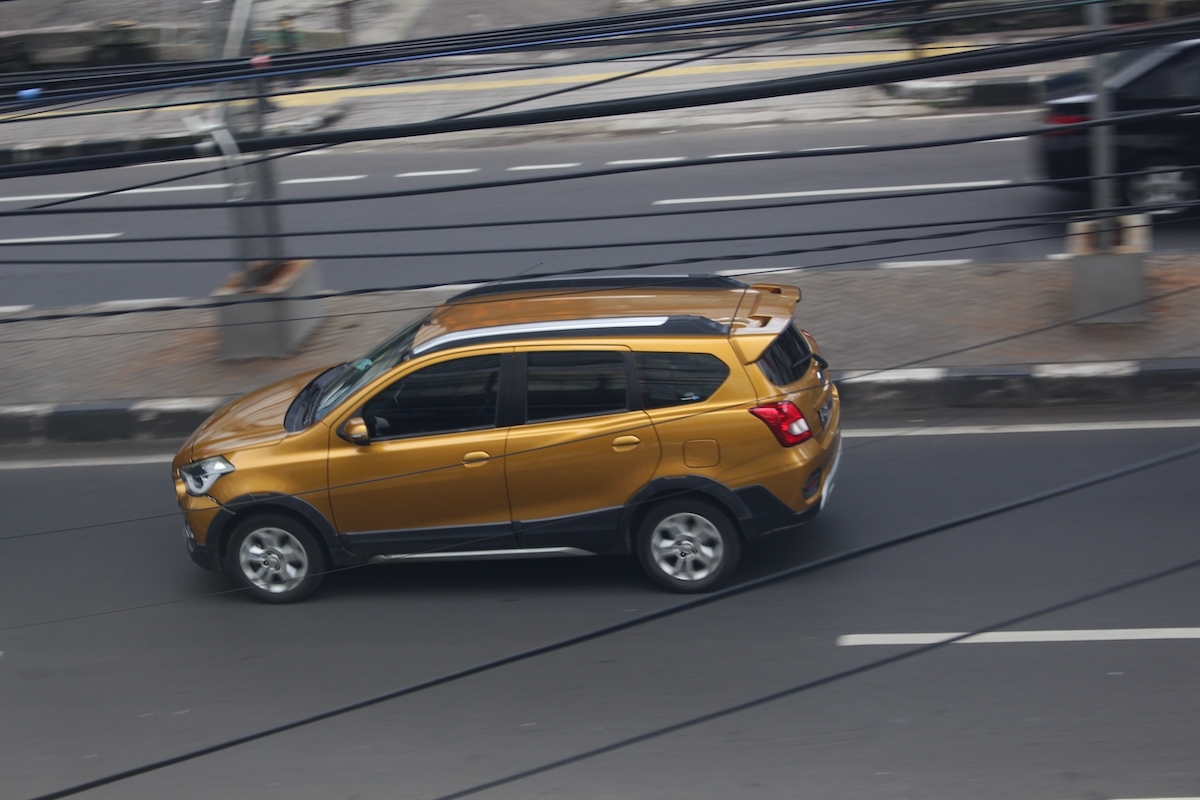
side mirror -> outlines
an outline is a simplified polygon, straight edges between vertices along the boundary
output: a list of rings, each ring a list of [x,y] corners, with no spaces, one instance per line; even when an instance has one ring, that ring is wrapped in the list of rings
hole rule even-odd
[[[339,431],[339,435],[344,439],[358,446],[364,446],[370,443],[369,433],[364,418],[356,416],[351,418],[344,423]]]

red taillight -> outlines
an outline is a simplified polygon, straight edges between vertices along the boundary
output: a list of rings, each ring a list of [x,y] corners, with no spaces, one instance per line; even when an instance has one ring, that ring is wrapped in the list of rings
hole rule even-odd
[[[1045,125],[1069,125],[1087,122],[1091,119],[1087,115],[1068,114],[1055,114],[1051,113],[1046,116]],[[1081,132],[1077,130],[1055,131],[1046,133],[1046,135],[1054,136],[1071,134]]]
[[[769,403],[749,409],[750,413],[764,422],[782,445],[786,447],[795,446],[813,437],[811,431],[801,411],[790,401]]]

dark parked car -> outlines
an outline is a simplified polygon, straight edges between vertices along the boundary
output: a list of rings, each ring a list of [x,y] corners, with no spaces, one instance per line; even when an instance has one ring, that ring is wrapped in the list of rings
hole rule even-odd
[[[1117,125],[1118,173],[1173,166],[1179,169],[1126,178],[1122,183],[1123,200],[1132,205],[1182,203],[1197,200],[1200,175],[1193,167],[1200,163],[1200,113],[1187,113],[1174,116]],[[1200,40],[1190,40],[1159,47],[1129,51],[1114,57],[1109,65],[1107,82],[1115,113],[1132,113],[1200,105]],[[1090,175],[1088,129],[1041,135],[1037,140],[1042,171],[1049,178],[1081,178]],[[1047,81],[1046,124],[1070,124],[1089,120],[1094,97],[1087,73],[1067,73]],[[1064,184],[1069,189],[1087,189],[1087,182]]]

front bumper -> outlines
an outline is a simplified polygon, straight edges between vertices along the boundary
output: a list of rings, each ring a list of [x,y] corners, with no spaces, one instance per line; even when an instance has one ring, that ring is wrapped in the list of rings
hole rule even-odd
[[[189,556],[199,566],[211,571],[219,572],[220,568],[215,552],[209,548],[197,543],[195,536],[189,525],[185,523],[183,527],[183,534]]]

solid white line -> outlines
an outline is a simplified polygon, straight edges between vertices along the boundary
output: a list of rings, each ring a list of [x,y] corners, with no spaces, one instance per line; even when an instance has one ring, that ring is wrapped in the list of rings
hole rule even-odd
[[[958,259],[903,261],[894,261],[880,262],[878,266],[882,269],[891,269],[912,268],[933,267],[956,266],[973,263],[974,259],[966,258],[964,259]]]
[[[109,309],[132,309],[170,304],[172,305],[181,303],[189,298],[183,297],[159,297],[157,298],[142,298],[119,300],[104,301],[96,304],[95,307]]]
[[[63,459],[28,460],[12,461],[0,461],[0,471],[10,471],[45,468],[73,468],[121,466],[171,463],[174,458],[173,454],[164,454],[118,457]]]
[[[742,157],[764,155],[769,155],[778,153],[780,151],[750,151],[748,152],[741,152],[716,154],[708,156],[709,159],[716,159]]]
[[[179,186],[163,186],[132,189],[122,191],[115,194],[144,194],[193,191],[210,190],[227,188],[232,185],[229,183],[216,183],[214,184],[203,184]]]
[[[631,159],[617,160],[605,162],[606,165],[616,166],[627,165],[638,165],[675,162],[687,160],[687,157],[662,157],[658,158],[651,158]]]
[[[555,169],[571,168],[581,166],[581,162],[574,162],[572,163],[542,164],[538,165],[526,165],[511,167],[506,171],[525,171],[532,170]]]
[[[0,239],[0,245],[81,241],[100,240],[117,238],[125,234],[119,232],[114,233],[105,233],[35,237],[4,239]]]
[[[70,192],[68,193],[59,193],[39,195],[19,196],[8,196],[0,197],[0,202],[29,202],[47,200],[65,199],[81,197],[92,193],[84,192]]]
[[[802,197],[810,197],[882,193],[999,186],[1011,184],[1012,180],[995,180],[952,183],[886,186],[770,193],[747,195],[679,198],[654,201],[652,205],[667,205],[745,201]]]
[[[289,179],[281,181],[281,185],[306,184],[333,182],[340,182],[361,180],[367,177],[366,175],[348,175],[344,176],[337,176],[306,178]]]
[[[995,631],[968,637],[954,644],[1080,642],[1103,641],[1187,640],[1200,638],[1200,627],[1188,628],[1104,629],[1092,630]],[[838,636],[837,646],[894,645],[922,645],[943,642],[963,633],[894,633],[890,634],[857,634]]]
[[[401,173],[396,175],[397,178],[408,177],[417,177],[436,176],[466,174],[474,173],[480,171],[479,168],[463,168],[459,169],[448,169],[436,170],[416,171]]]
[[[1150,420],[1024,424],[924,427],[870,428],[845,429],[841,432],[847,438],[874,438],[908,436],[990,435],[995,434],[1023,433],[1090,432],[1175,429],[1191,429],[1200,428],[1200,419],[1181,419],[1177,420]]]

